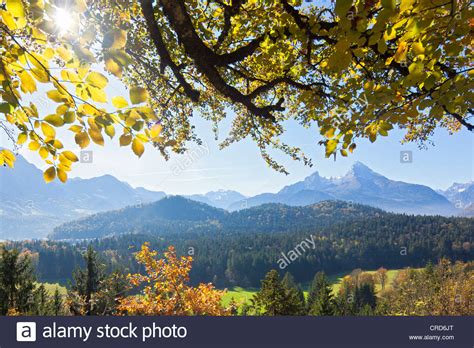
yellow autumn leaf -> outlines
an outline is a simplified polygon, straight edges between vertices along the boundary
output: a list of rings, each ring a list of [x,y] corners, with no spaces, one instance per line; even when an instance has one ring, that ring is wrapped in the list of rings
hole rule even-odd
[[[56,114],[52,114],[45,117],[44,120],[45,121],[50,124],[56,127],[60,127],[63,126],[65,122],[61,116]]]
[[[162,129],[162,125],[159,124],[155,124],[150,130],[150,137],[153,141],[154,140],[161,134]]]
[[[13,15],[14,17],[21,18],[25,16],[24,8],[21,0],[6,0],[6,5],[7,11]]]
[[[44,172],[43,176],[46,183],[49,183],[55,179],[56,175],[56,168],[52,166],[51,166]]]
[[[100,131],[95,129],[89,129],[89,133],[90,137],[93,141],[95,143],[102,146],[104,145],[104,139]]]
[[[11,168],[15,167],[14,166],[14,162],[16,161],[16,157],[15,156],[11,151],[5,149],[0,151],[0,158],[3,163],[1,163],[1,165],[6,164]]]
[[[68,177],[66,171],[63,170],[59,168],[57,170],[57,175],[60,181],[64,183],[66,182]]]
[[[36,91],[37,90],[35,81],[31,76],[26,70],[23,70],[19,75],[19,76],[21,83],[21,90],[25,93],[32,93]]]
[[[46,159],[49,155],[49,151],[44,147],[41,147],[39,150],[39,154],[42,159]]]
[[[106,57],[108,58],[105,58],[105,69],[112,74],[119,78],[123,77],[122,76],[122,72],[123,72],[122,68],[115,60],[110,57]]]
[[[103,48],[112,49],[119,49],[124,48],[127,40],[127,32],[123,30],[119,29],[113,29],[115,30],[108,31],[104,36],[103,44]]]
[[[56,134],[56,132],[54,128],[45,122],[42,122],[41,124],[41,128],[43,133],[46,137],[53,138],[55,138]]]
[[[114,107],[119,108],[119,109],[124,108],[128,106],[128,102],[123,97],[119,96],[112,98],[112,103]]]
[[[18,28],[15,20],[12,15],[12,14],[7,11],[0,11],[0,13],[2,16],[2,22],[11,30],[15,30]]]
[[[333,140],[329,140],[326,145],[326,157],[328,157],[333,153],[334,153],[338,144],[338,140],[332,139]]]
[[[63,151],[62,154],[63,155],[70,161],[73,162],[77,162],[78,160],[78,158],[73,152],[69,151]]]
[[[101,89],[107,86],[108,80],[105,76],[97,72],[91,72],[88,76],[87,75],[86,82],[93,86],[98,88]]]
[[[120,146],[128,146],[132,141],[132,135],[130,134],[124,134],[120,136],[119,140]]]
[[[56,90],[51,90],[47,92],[47,96],[52,100],[58,103],[60,103],[64,101],[64,96],[61,94]]]
[[[115,135],[115,129],[113,125],[109,125],[105,127],[105,133],[112,139]]]
[[[35,141],[31,141],[28,146],[28,148],[32,151],[36,151],[40,148],[41,144]]]
[[[96,87],[89,86],[88,89],[92,100],[98,103],[106,103],[107,101],[107,97],[105,92],[103,89],[95,88]]]
[[[141,157],[144,152],[145,149],[143,144],[141,140],[137,138],[134,138],[132,144],[132,149],[135,154],[139,157]]]
[[[425,48],[424,48],[422,43],[420,42],[416,42],[412,44],[411,48],[415,55],[417,55],[424,54],[425,52]]]
[[[28,138],[27,134],[23,133],[20,133],[18,136],[17,140],[17,144],[21,145],[25,143],[26,142]]]
[[[408,50],[408,46],[406,42],[402,41],[399,45],[395,54],[393,57],[396,62],[399,63],[405,61],[406,61],[407,52]]]
[[[83,149],[86,148],[90,143],[90,139],[88,134],[85,132],[84,131],[77,133],[75,136],[75,140],[76,144],[80,146],[82,150]]]

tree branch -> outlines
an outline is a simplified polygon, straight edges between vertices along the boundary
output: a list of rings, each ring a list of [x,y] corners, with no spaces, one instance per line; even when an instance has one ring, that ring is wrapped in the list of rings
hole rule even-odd
[[[284,111],[282,104],[284,100],[280,99],[276,104],[260,107],[253,103],[252,99],[247,95],[242,94],[239,90],[227,83],[218,72],[217,67],[225,61],[226,65],[240,59],[253,52],[258,47],[257,42],[263,38],[257,38],[249,45],[226,55],[217,55],[208,47],[204,43],[196,32],[191,20],[188,14],[183,0],[160,0],[163,11],[173,29],[176,33],[188,56],[194,61],[197,68],[208,80],[217,91],[234,102],[244,105],[251,114],[274,121],[273,111]]]
[[[460,114],[453,112],[449,112],[446,107],[446,106],[443,105],[443,108],[445,112],[457,120],[460,124],[464,126],[470,131],[474,131],[474,124],[468,123]]]
[[[193,89],[191,85],[187,82],[182,74],[181,75],[180,69],[173,61],[167,49],[155,19],[152,1],[148,0],[139,0],[141,7],[148,29],[150,35],[161,59],[161,70],[163,71],[167,66],[170,67],[178,81],[183,88],[185,92],[192,101],[198,102],[200,94],[197,90]]]

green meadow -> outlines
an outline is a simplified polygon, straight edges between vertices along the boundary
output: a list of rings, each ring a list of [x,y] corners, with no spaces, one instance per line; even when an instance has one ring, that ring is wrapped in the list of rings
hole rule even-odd
[[[259,289],[255,288],[251,288],[233,287],[234,288],[229,288],[223,297],[222,303],[227,306],[233,298],[238,305],[245,303],[249,303],[252,297]],[[345,273],[341,273],[328,276],[329,282],[331,283],[333,292],[335,295],[339,291],[343,277],[351,273],[347,272],[343,272]],[[387,280],[386,289],[389,289],[392,285],[393,281],[402,269],[387,270]],[[302,285],[304,292],[305,297],[307,297],[310,283],[306,283]],[[377,282],[375,288],[376,292],[381,292],[381,286]],[[365,273],[375,274],[377,270],[370,270],[368,271],[362,271]]]
[[[231,287],[233,288],[228,288],[222,300],[223,305],[227,306],[233,300],[239,305],[250,302],[250,300],[259,289],[255,288]],[[332,285],[333,294],[336,294],[339,290],[343,277],[349,273],[346,272],[328,276],[329,281]],[[50,295],[54,294],[56,288],[58,288],[61,295],[67,295],[67,288],[56,283],[42,283]],[[387,283],[386,288],[390,288],[394,279],[401,270],[401,269],[387,270]],[[305,297],[308,295],[309,283],[306,283],[301,285],[303,286]],[[378,293],[381,289],[380,284],[376,284],[376,290]],[[369,271],[365,271],[363,272],[372,274],[376,272],[374,269]]]
[[[66,295],[67,293],[67,288],[57,283],[48,283],[44,282],[42,283],[36,283],[36,286],[43,285],[50,296],[53,296],[57,287],[58,291],[59,290],[60,295]]]

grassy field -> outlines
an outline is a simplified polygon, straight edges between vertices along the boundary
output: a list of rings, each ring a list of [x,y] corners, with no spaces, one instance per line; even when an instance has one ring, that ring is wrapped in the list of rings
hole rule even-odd
[[[331,280],[332,288],[334,294],[337,294],[340,288],[341,283],[343,278],[348,273],[337,276],[334,277],[336,278]],[[395,269],[393,270],[388,270],[387,272],[387,276],[386,289],[390,289],[392,282],[400,271],[402,270],[400,269]],[[376,292],[380,292],[381,288],[380,284],[376,283],[375,288]],[[372,271],[364,271],[364,273],[374,274],[377,272],[374,270]]]
[[[233,288],[227,289],[227,291],[223,298],[222,302],[224,306],[226,306],[230,303],[232,299],[239,305],[240,305],[249,301],[252,297],[258,290],[258,289],[253,288],[249,288],[245,289],[240,287],[235,287]]]
[[[229,304],[232,298],[239,304],[249,302],[250,298],[259,290],[255,288],[249,288],[235,287],[233,288],[227,289],[227,291],[223,298],[222,302],[225,306]],[[333,293],[336,294],[339,290],[343,277],[349,273],[345,272],[337,274],[328,276],[329,281],[332,287]],[[386,289],[390,288],[393,280],[402,269],[387,270],[387,280]],[[304,290],[305,297],[307,297],[309,285],[311,284],[307,283],[302,285]],[[371,274],[376,273],[376,270],[371,270],[369,271],[362,271],[365,273],[369,273]],[[376,284],[376,290],[378,293],[381,289],[379,284]]]
[[[36,283],[37,287],[38,286],[41,284],[43,284],[45,287],[50,296],[53,296],[56,289],[57,288],[59,289],[59,293],[62,295],[66,295],[67,293],[67,288],[56,283],[54,284],[50,283]]]
[[[250,288],[235,287],[231,288],[228,288],[226,293],[223,298],[222,302],[225,307],[230,303],[232,299],[239,305],[244,303],[248,303],[253,296],[259,289],[255,288]],[[349,274],[345,272],[338,274],[328,276],[329,281],[332,285],[333,294],[336,294],[339,290],[341,282],[344,276]],[[56,288],[58,288],[61,295],[67,295],[67,288],[56,283],[42,283],[50,295],[54,294]],[[392,282],[400,271],[400,269],[395,269],[393,270],[388,270],[387,275],[387,283],[386,288],[390,288]],[[308,294],[309,282],[301,285],[304,290],[305,298]],[[378,293],[381,289],[379,284],[376,284],[376,290]],[[363,271],[369,273],[376,273],[375,269],[370,271]]]

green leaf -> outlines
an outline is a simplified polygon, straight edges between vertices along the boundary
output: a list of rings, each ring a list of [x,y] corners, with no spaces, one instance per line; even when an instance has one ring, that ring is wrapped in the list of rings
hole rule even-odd
[[[14,106],[8,103],[0,103],[0,112],[6,114],[12,113],[14,110]]]

